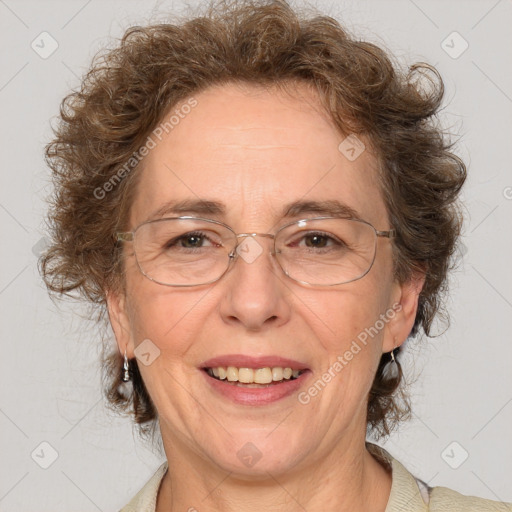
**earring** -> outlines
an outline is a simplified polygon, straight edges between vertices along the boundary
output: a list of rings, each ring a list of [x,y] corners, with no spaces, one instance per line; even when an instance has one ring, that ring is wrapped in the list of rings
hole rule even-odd
[[[399,364],[395,357],[394,351],[398,349],[395,347],[389,354],[391,359],[390,363],[385,366],[384,370],[384,374],[386,379],[393,379],[393,380],[397,379],[401,372]]]
[[[127,382],[130,381],[129,364],[128,358],[126,353],[126,349],[125,348],[124,357],[123,368],[124,372],[122,378],[123,382]]]

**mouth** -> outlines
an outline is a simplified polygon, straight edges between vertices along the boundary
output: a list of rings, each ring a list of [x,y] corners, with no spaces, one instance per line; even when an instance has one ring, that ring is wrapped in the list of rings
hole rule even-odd
[[[290,367],[265,367],[255,368],[228,366],[218,366],[214,367],[206,367],[202,369],[212,378],[230,385],[249,388],[265,388],[276,385],[295,380],[309,370],[305,369],[294,369]]]
[[[206,380],[206,383],[213,394],[223,400],[240,405],[255,406],[265,406],[292,396],[308,383],[308,376],[312,373],[305,363],[295,360],[275,355],[260,356],[253,356],[241,354],[227,354],[204,361],[199,367]]]

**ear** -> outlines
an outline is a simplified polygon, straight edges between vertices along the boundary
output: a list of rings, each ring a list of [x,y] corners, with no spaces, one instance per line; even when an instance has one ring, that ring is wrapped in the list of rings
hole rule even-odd
[[[393,291],[391,295],[392,300],[389,306],[388,322],[386,326],[382,350],[388,352],[401,345],[408,337],[413,327],[415,320],[418,307],[419,296],[423,288],[425,280],[425,273],[415,273],[407,282],[400,284],[395,282]]]
[[[134,345],[131,327],[126,307],[126,299],[124,294],[111,291],[108,291],[106,295],[107,306],[109,318],[117,343],[120,353],[123,355],[126,349],[128,358],[133,358]]]

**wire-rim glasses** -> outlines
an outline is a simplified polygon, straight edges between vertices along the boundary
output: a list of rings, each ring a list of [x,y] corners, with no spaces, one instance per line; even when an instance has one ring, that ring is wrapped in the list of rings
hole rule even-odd
[[[189,216],[160,218],[144,222],[132,231],[116,233],[115,239],[120,242],[133,242],[135,256],[139,270],[149,279],[161,285],[182,287],[205,285],[218,281],[226,273],[239,256],[247,263],[253,263],[265,252],[261,244],[256,241],[256,237],[265,237],[273,240],[271,254],[285,274],[294,281],[307,285],[318,286],[333,286],[348,283],[362,278],[369,272],[375,260],[378,237],[392,238],[396,236],[396,230],[380,231],[364,220],[350,218],[328,217],[305,218],[285,224],[274,233],[237,233],[228,225],[216,220]]]

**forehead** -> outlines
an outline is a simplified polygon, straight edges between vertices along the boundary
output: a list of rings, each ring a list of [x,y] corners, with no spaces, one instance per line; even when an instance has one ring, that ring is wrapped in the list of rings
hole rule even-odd
[[[131,215],[132,226],[148,220],[168,202],[199,200],[214,201],[225,205],[225,211],[218,215],[235,227],[237,222],[244,223],[243,229],[261,228],[279,221],[284,206],[298,201],[338,201],[358,212],[361,217],[380,228],[387,217],[377,180],[376,161],[368,147],[357,156],[361,150],[336,129],[323,109],[315,92],[301,84],[291,95],[279,89],[268,89],[247,85],[228,84],[210,88],[176,106],[164,116],[159,131],[152,133],[152,148],[144,158]]]

